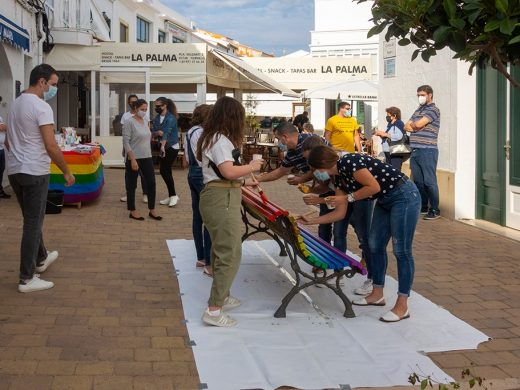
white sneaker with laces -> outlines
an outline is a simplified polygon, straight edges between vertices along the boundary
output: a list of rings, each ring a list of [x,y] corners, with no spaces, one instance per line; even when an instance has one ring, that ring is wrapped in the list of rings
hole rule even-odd
[[[143,203],[148,203],[148,198],[146,194],[144,194],[142,199]]]
[[[120,199],[121,202],[127,202],[127,196],[122,196]]]
[[[170,197],[166,198],[162,200],[161,199],[159,203],[162,205],[168,205],[170,201]]]
[[[47,281],[40,279],[38,274],[34,274],[32,279],[29,279],[21,281],[18,286],[18,291],[22,293],[26,293],[44,290],[54,287],[54,282]]]
[[[57,260],[58,256],[58,251],[53,251],[51,252],[47,251],[47,256],[42,265],[35,268],[36,272],[41,273],[45,272],[48,267],[55,261]]]
[[[176,195],[171,197],[170,196],[170,200],[168,205],[170,206],[168,207],[172,207],[174,206],[178,203],[179,199],[180,198]]]
[[[228,310],[238,307],[241,305],[241,301],[237,298],[234,297],[230,295],[224,300],[223,309]]]
[[[207,324],[210,325],[220,327],[232,327],[236,325],[237,321],[225,313],[221,310],[220,314],[218,316],[214,316],[210,315],[208,309],[206,309],[202,317],[202,321]]]
[[[355,294],[360,295],[368,295],[372,293],[373,289],[373,283],[371,279],[367,279],[363,284],[361,287],[355,289],[354,292]]]

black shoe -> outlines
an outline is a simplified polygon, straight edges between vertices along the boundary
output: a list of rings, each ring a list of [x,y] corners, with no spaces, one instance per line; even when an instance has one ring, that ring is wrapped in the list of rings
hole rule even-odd
[[[158,221],[162,220],[162,217],[160,216],[155,216],[150,213],[152,212],[149,212],[149,217],[153,219]]]
[[[421,213],[421,215],[425,215],[428,214],[429,210],[428,206],[424,207],[421,207],[420,215]]]
[[[422,218],[425,220],[432,220],[440,218],[440,211],[438,210],[430,209],[427,214]]]
[[[140,221],[144,221],[144,217],[140,216],[142,217],[134,217],[130,212],[129,217],[131,219],[132,219]]]
[[[8,194],[2,191],[1,193],[0,191],[0,198],[6,199],[10,199],[11,197],[12,196]]]

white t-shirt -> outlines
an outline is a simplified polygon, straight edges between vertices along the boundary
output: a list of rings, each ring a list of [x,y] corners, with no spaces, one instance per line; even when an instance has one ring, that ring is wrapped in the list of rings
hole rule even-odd
[[[9,141],[10,149],[7,153],[7,169],[8,175],[23,173],[38,176],[49,174],[51,160],[45,148],[41,132],[39,127],[45,125],[54,124],[53,112],[49,104],[35,94],[29,93],[23,93],[12,103],[8,117],[7,124],[7,136]]]
[[[210,159],[217,167],[221,164],[227,161],[234,161],[232,156],[232,152],[235,148],[232,143],[228,138],[223,135],[215,135],[215,139],[217,139],[213,146],[209,149],[203,151],[202,156],[202,162],[203,180],[204,184],[208,183],[215,180],[222,180],[215,172],[212,167],[208,166]]]
[[[120,121],[121,125],[123,125],[135,114],[133,114],[129,111],[123,114]],[[147,125],[150,121],[149,115],[147,113],[143,119]]]
[[[0,131],[0,150],[3,150],[5,142],[6,134],[5,132]],[[3,118],[0,115],[0,124],[4,124]],[[1,181],[1,177],[0,179]]]

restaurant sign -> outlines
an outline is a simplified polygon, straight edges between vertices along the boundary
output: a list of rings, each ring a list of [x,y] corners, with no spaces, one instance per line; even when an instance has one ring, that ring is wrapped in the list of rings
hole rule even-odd
[[[185,42],[187,38],[187,34],[186,31],[175,24],[171,22],[166,20],[164,23],[165,23],[165,30],[167,31],[178,40]]]
[[[362,79],[368,80],[372,78],[371,58],[317,58],[313,57],[293,58],[264,58],[243,58],[243,60],[275,80],[280,82],[292,89],[309,89],[320,85],[337,81],[344,81],[352,76],[359,80]]]

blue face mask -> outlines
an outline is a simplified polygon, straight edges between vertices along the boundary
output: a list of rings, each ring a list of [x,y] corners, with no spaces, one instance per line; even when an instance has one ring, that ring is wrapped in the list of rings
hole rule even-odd
[[[328,172],[321,172],[317,170],[315,170],[313,174],[315,178],[319,181],[324,182],[328,180],[330,180],[330,176]]]
[[[278,148],[283,152],[287,151],[288,150],[286,145],[282,143],[279,142],[278,144]]]
[[[49,90],[44,92],[44,100],[46,101],[50,100],[56,96],[58,89],[56,86],[49,86]]]
[[[344,116],[346,117],[350,117],[352,114],[352,110],[347,110],[346,112],[345,110]]]

